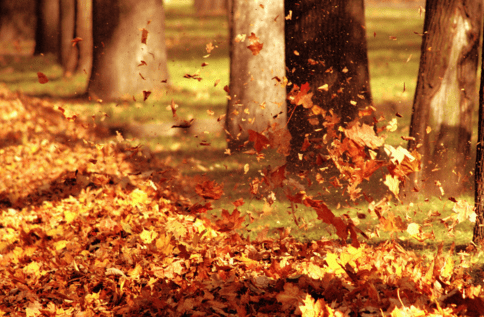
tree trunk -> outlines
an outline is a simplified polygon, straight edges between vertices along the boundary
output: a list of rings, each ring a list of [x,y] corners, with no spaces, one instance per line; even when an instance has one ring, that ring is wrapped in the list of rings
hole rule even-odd
[[[163,87],[162,80],[168,79],[167,66],[167,60],[164,29],[164,8],[162,0],[93,0],[93,40],[94,50],[92,71],[88,88],[90,95],[97,99],[114,100],[123,97],[131,99],[136,94],[140,99],[143,91],[151,91]],[[146,44],[142,43],[143,28],[148,31]]]
[[[57,57],[59,57],[59,0],[38,0],[36,9],[37,13],[37,26],[35,36],[36,43],[35,48],[34,55],[52,53]]]
[[[207,15],[226,14],[227,12],[227,2],[232,0],[194,0],[194,5],[197,15]]]
[[[484,249],[484,41],[481,53],[481,74],[479,96],[478,126],[477,145],[475,168],[475,203],[476,221],[473,234],[473,242],[482,249]]]
[[[35,7],[35,0],[4,0],[0,2],[0,40],[4,42],[12,42],[21,39],[25,40],[28,39],[33,39],[35,35],[35,14],[36,16]]]
[[[229,149],[236,151],[242,149],[248,138],[248,129],[259,132],[267,128],[274,123],[278,123],[280,127],[284,127],[286,119],[285,89],[281,84],[285,75],[284,58],[284,19],[283,2],[266,0],[258,1],[232,0],[229,6],[230,44],[230,99],[227,106],[226,129],[229,133],[227,137]],[[253,46],[253,51],[247,47],[258,43],[262,43],[262,48],[257,54],[257,48]],[[245,41],[239,41],[240,35],[246,35]]]
[[[93,37],[92,32],[92,0],[77,0],[76,34],[76,37],[82,38],[82,41],[78,42],[77,45],[79,52],[79,58],[77,66],[77,72],[83,72],[89,77],[91,73],[92,61]]]
[[[355,119],[358,110],[372,104],[369,80],[368,63],[363,0],[285,0],[286,30],[286,57],[287,77],[290,83],[300,86],[308,82],[313,94],[312,102],[327,111],[331,110],[340,117],[343,125]],[[302,147],[306,138],[311,139],[321,138],[325,133],[323,116],[319,115],[317,125],[313,119],[313,124],[308,123],[309,109],[300,106],[288,105],[288,127],[292,136],[291,145],[291,153],[287,158],[288,170],[294,171],[311,169],[314,162],[314,155],[318,150],[311,146],[303,152]],[[292,90],[292,85],[288,85],[288,92]],[[325,84],[326,89],[317,89]]]
[[[477,97],[476,82],[482,15],[482,6],[479,0],[460,1],[456,0],[427,0],[424,27],[424,34],[417,86],[415,94],[410,132],[410,137],[416,138],[407,145],[411,150],[420,146],[419,151],[422,156],[422,170],[412,176],[407,188],[407,195],[413,187],[431,194],[441,192],[437,180],[441,185],[446,195],[458,195],[464,188],[465,167],[470,153],[470,141],[472,129],[471,119]]]
[[[76,69],[78,57],[78,53],[77,46],[72,46],[72,41],[75,37],[76,19],[76,0],[60,0],[60,62],[62,67],[64,71],[64,76],[70,77]]]

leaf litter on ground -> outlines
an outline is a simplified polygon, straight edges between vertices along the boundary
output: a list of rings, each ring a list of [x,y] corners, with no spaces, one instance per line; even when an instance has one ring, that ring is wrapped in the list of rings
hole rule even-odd
[[[41,316],[155,315],[160,316],[377,316],[480,316],[484,311],[484,301],[481,287],[472,281],[465,261],[454,262],[451,255],[454,251],[445,252],[440,248],[433,259],[426,261],[392,240],[374,247],[360,242],[357,248],[340,240],[323,239],[304,243],[293,238],[287,228],[279,228],[277,237],[268,237],[265,230],[252,240],[243,232],[245,216],[239,209],[244,200],[235,201],[233,211],[224,210],[219,220],[213,221],[207,216],[211,199],[221,198],[222,186],[207,179],[194,184],[158,159],[147,149],[129,144],[119,137],[106,138],[107,129],[81,120],[74,114],[68,114],[57,104],[11,92],[0,86],[0,153],[2,157],[0,168],[0,315]],[[186,195],[195,192],[210,201],[201,204],[191,204]],[[321,203],[299,195],[297,199],[316,205],[324,211]],[[464,207],[459,207],[457,217],[447,220],[453,224],[463,213]],[[356,158],[362,155],[353,144],[348,143]],[[418,236],[420,227],[412,225],[409,231]],[[382,211],[375,205],[374,212]]]

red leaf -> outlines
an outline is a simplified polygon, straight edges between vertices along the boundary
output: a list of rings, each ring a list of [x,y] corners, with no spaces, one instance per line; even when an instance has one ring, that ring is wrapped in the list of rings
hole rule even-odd
[[[48,82],[49,81],[47,77],[47,76],[40,72],[38,72],[37,75],[38,75],[38,79],[40,84],[44,84]]]
[[[248,129],[249,137],[249,141],[254,142],[254,149],[259,153],[265,148],[270,145],[270,142],[267,137],[253,130]]]
[[[274,170],[274,171],[270,173],[270,180],[274,186],[275,187],[283,187],[283,182],[286,178],[285,175],[285,171],[286,165],[282,165]]]

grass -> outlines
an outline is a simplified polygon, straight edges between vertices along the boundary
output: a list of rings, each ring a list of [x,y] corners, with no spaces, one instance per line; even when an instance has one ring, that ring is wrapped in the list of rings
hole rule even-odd
[[[226,94],[222,88],[229,83],[228,28],[225,16],[196,18],[193,8],[185,1],[166,4],[166,30],[171,88],[154,93],[147,102],[94,103],[77,98],[85,92],[87,77],[81,74],[68,79],[62,77],[60,66],[56,64],[52,56],[5,55],[0,57],[0,80],[12,90],[50,99],[77,113],[86,120],[91,120],[91,116],[125,132],[127,138],[135,138],[132,142],[148,146],[160,157],[187,176],[194,177],[206,176],[220,183],[224,183],[225,195],[222,200],[214,203],[216,216],[221,208],[232,209],[231,202],[241,197],[247,202],[240,210],[253,213],[256,220],[247,226],[253,236],[265,228],[269,228],[272,234],[276,228],[291,227],[294,235],[302,240],[319,239],[323,236],[334,236],[334,230],[317,219],[315,212],[303,206],[298,207],[295,215],[300,226],[295,225],[290,205],[281,189],[276,192],[277,201],[270,207],[267,192],[262,200],[253,199],[248,190],[248,183],[256,177],[261,178],[261,171],[266,165],[277,166],[283,164],[284,159],[269,151],[266,159],[259,163],[254,156],[242,155],[224,156],[225,136],[221,128],[195,134],[178,131],[169,136],[130,133],[126,126],[131,125],[168,123],[168,128],[174,120],[169,105],[172,99],[179,105],[177,115],[182,119],[196,118],[212,126],[217,124],[215,119],[226,112]],[[398,131],[388,134],[387,142],[395,146],[406,145],[400,136],[408,134],[411,110],[411,103],[415,89],[420,52],[421,37],[413,32],[422,33],[423,18],[416,9],[398,9],[381,6],[377,8],[368,7],[366,11],[366,26],[368,37],[369,59],[372,93],[378,112],[390,120],[397,111],[402,114]],[[316,198],[325,200],[336,215],[346,214],[363,228],[374,229],[376,223],[373,219],[358,220],[357,213],[366,213],[368,203],[360,202],[356,205],[348,201],[325,181],[322,186],[312,185],[307,191]],[[459,246],[466,246],[472,238],[472,223],[461,224],[456,227],[455,237],[449,238],[443,225],[437,222],[424,230],[434,230],[437,239],[423,243],[414,241],[405,233],[398,235],[408,246],[425,254],[434,252],[438,243],[444,240],[448,249],[453,240]],[[422,197],[411,205],[391,205],[393,212],[403,218],[408,217],[410,222],[421,223],[430,211],[440,211],[443,217],[451,213],[452,203],[444,199],[431,198],[428,202]],[[389,194],[380,183],[373,181],[365,188],[376,197],[383,197]],[[44,72],[51,81],[45,85],[39,85],[36,72]],[[183,78],[186,73],[192,74],[197,72],[203,77],[202,81]],[[390,234],[382,232],[380,237],[373,238],[371,243],[377,243],[390,238]],[[211,42],[217,47],[208,57],[204,46]],[[200,146],[201,140],[211,142],[210,146]],[[463,197],[473,204],[471,195]],[[23,43],[29,50],[33,43]],[[377,182],[382,174],[378,174],[373,177]],[[244,174],[246,163],[250,170]],[[210,64],[206,67],[200,66],[204,62]],[[192,200],[197,202],[197,197],[193,194]],[[215,88],[215,80],[221,80]],[[212,116],[207,110],[214,111]]]

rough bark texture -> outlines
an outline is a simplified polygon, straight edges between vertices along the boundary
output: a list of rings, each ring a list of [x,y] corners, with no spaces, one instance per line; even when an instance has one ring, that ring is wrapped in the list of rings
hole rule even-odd
[[[79,59],[77,65],[77,71],[82,72],[90,76],[92,64],[92,50],[93,46],[92,23],[92,0],[77,0],[76,32],[76,37],[82,38],[82,41],[78,42],[77,45],[79,52]]]
[[[410,150],[421,145],[419,150],[422,155],[422,170],[411,177],[407,192],[414,188],[432,194],[441,191],[434,183],[439,180],[445,193],[451,195],[457,195],[464,189],[465,167],[469,158],[472,124],[471,120],[477,97],[476,82],[480,33],[482,17],[482,6],[480,0],[427,0],[424,27],[424,34],[417,86],[414,100],[410,134],[416,140],[409,142],[408,146]],[[431,128],[431,133],[427,132],[427,127]]]
[[[75,70],[76,69],[78,56],[77,46],[72,46],[72,41],[75,37],[76,11],[76,0],[60,0],[60,62],[63,69],[65,77],[70,77]]]
[[[93,0],[93,42],[94,48],[92,72],[88,88],[90,95],[96,99],[111,100],[122,98],[130,98],[134,95],[142,99],[142,91],[153,91],[164,86],[161,80],[168,79],[167,66],[167,60],[164,29],[164,9],[162,0]],[[142,44],[142,31],[143,27],[149,32],[146,43]]]
[[[59,0],[38,0],[36,9],[37,13],[37,26],[35,36],[36,43],[34,55],[52,53],[59,57],[59,32]]]
[[[484,249],[484,175],[484,74],[484,42],[481,54],[482,55],[481,62],[481,75],[479,95],[478,127],[477,146],[475,168],[475,211],[477,216],[473,234],[473,242],[477,245]]]
[[[372,104],[369,82],[369,76],[363,0],[285,0],[286,30],[286,57],[287,77],[290,83],[300,86],[308,82],[313,93],[312,101],[317,105],[326,110],[331,110],[340,117],[343,125],[353,120],[358,110]],[[311,146],[305,152],[301,149],[305,138],[311,139],[320,138],[324,135],[325,131],[322,125],[324,121],[322,117],[318,118],[319,124],[313,125],[308,123],[309,110],[297,105],[296,110],[293,105],[288,103],[288,128],[292,135],[291,146],[291,154],[287,157],[288,169],[294,171],[312,169],[314,158],[315,148]],[[316,89],[326,84],[328,85],[328,91]],[[288,91],[292,90],[292,85],[288,85]],[[356,101],[356,106],[351,103]]]
[[[33,39],[35,32],[35,14],[36,16],[35,7],[35,0],[2,0],[0,3],[0,40],[5,42],[18,40],[19,39]]]
[[[226,125],[228,145],[231,150],[240,150],[248,139],[248,129],[260,132],[273,123],[278,123],[280,127],[284,127],[286,120],[285,89],[281,82],[285,75],[284,56],[284,11],[282,1],[275,2],[270,0],[263,0],[258,2],[242,0],[233,0],[229,6],[230,14],[230,98],[227,109]],[[251,43],[250,37],[253,32],[263,46],[258,55],[254,55],[248,47]],[[237,42],[236,37],[241,34],[247,35],[246,40]]]
[[[206,15],[225,14],[227,13],[228,1],[232,1],[230,0],[194,0],[194,5],[197,15]]]

